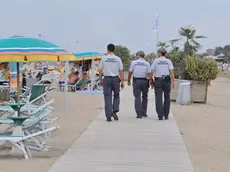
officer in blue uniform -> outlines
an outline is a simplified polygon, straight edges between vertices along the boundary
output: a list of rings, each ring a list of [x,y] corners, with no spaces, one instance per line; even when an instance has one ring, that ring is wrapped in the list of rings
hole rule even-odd
[[[144,59],[145,55],[146,54],[142,51],[138,51],[136,54],[137,58],[136,60],[132,61],[129,71],[128,78],[128,85],[132,85],[130,81],[133,74],[133,92],[135,99],[135,104],[134,102],[135,107],[136,115],[137,113],[137,118],[147,117],[147,109],[148,101],[149,83],[149,79],[152,78],[151,72],[151,68],[149,63]],[[141,93],[142,95],[142,100],[141,97]]]
[[[160,48],[158,51],[158,58],[154,60],[153,64],[152,65],[152,69],[155,82],[155,101],[156,109],[158,116],[159,120],[163,120],[163,118],[166,120],[168,120],[170,109],[170,99],[171,83],[173,88],[175,87],[174,82],[174,68],[172,63],[171,60],[170,60],[165,57],[166,53],[167,53],[165,48]],[[164,104],[162,100],[162,96],[164,93]]]
[[[120,96],[120,85],[122,89],[123,87],[124,89],[124,79],[123,64],[119,56],[114,55],[115,46],[113,44],[109,44],[107,47],[107,55],[102,58],[99,65],[99,71],[100,85],[103,86],[104,99],[105,105],[105,114],[108,122],[112,121],[111,117],[115,118],[113,119],[115,120],[119,120],[118,115],[117,117],[117,112],[119,112]],[[104,77],[103,82],[102,79],[102,74]],[[113,101],[112,98],[112,94],[113,96]]]

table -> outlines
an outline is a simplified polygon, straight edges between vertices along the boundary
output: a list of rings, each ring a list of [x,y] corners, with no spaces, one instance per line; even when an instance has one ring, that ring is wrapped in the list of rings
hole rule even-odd
[[[18,116],[18,103],[10,103],[8,104],[14,111],[14,116]],[[24,103],[20,103],[19,107],[20,105],[20,109],[26,104]]]
[[[25,120],[30,118],[30,116],[9,116],[6,118],[13,120],[15,125],[16,125],[14,129],[13,130],[12,136],[24,136],[24,133],[22,129],[22,125]],[[11,153],[16,154],[21,154],[15,146],[13,146],[11,152]]]

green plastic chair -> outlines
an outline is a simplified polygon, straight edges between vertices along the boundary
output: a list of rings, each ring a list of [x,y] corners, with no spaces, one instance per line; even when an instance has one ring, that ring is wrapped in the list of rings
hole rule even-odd
[[[78,91],[76,90],[81,90],[85,87],[83,86],[87,86],[86,85],[90,80],[87,78],[83,78],[79,80],[75,85],[75,90]]]

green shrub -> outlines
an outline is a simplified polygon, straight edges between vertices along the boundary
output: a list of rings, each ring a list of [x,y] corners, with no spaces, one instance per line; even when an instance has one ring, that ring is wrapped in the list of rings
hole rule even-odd
[[[175,78],[180,78],[184,75],[185,69],[185,57],[183,53],[184,52],[175,51],[171,51],[171,52],[167,54],[167,58],[168,58],[172,61],[174,68]]]
[[[207,58],[202,58],[194,56],[190,56],[186,58],[185,59],[185,70],[183,75],[183,79],[191,80],[204,81],[212,80],[216,79],[218,72],[217,68],[217,64],[215,60]]]

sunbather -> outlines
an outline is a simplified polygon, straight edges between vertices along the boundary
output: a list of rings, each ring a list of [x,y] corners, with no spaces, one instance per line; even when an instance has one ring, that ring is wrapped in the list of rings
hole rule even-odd
[[[79,79],[79,73],[77,70],[74,75],[71,75],[68,81],[68,85],[75,85],[75,84]]]
[[[61,85],[65,83],[65,71],[62,73],[60,73],[59,81],[59,85]]]
[[[70,73],[68,75],[69,80],[73,75],[75,75],[76,70],[74,69],[76,68],[72,68]]]
[[[88,74],[85,70],[82,75],[82,78],[88,78]]]

